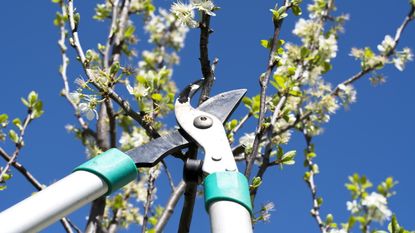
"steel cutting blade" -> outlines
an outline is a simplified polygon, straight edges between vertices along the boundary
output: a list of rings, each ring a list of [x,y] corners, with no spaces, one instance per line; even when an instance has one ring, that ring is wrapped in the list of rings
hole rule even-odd
[[[138,167],[151,167],[153,166],[166,156],[186,147],[192,142],[185,138],[186,135],[179,128],[168,134],[155,139],[146,144],[126,152],[134,161]],[[211,114],[215,116],[224,123],[230,116],[239,104],[247,90],[244,89],[231,90],[233,91],[224,92],[212,97],[200,105],[197,109]]]

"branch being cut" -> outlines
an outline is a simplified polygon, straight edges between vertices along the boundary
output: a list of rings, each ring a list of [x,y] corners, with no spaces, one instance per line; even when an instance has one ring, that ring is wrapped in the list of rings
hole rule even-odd
[[[200,59],[201,68],[204,80],[199,101],[199,105],[200,104],[205,101],[209,98],[211,89],[213,85],[215,79],[214,74],[214,69],[212,69],[210,62],[208,51],[209,35],[213,32],[210,26],[210,20],[211,16],[202,11],[202,19],[199,24],[200,32],[200,39],[199,46],[200,56],[199,61]],[[217,64],[217,59],[215,59],[214,64]]]

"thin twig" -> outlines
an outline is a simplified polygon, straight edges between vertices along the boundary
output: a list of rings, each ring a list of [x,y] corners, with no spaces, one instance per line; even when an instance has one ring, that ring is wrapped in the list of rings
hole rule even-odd
[[[144,211],[142,229],[142,233],[145,233],[147,228],[148,217],[150,208],[152,201],[154,189],[155,188],[154,183],[156,178],[154,175],[152,169],[158,169],[154,167],[149,169],[149,175],[147,183],[148,184],[147,191],[147,195],[146,202],[144,207]]]
[[[32,184],[38,191],[42,190],[44,186],[36,179],[35,178],[23,165],[16,161],[12,162],[11,165],[15,168]],[[0,147],[0,154],[7,162],[11,161],[11,156],[7,154],[5,150],[4,149]]]
[[[115,20],[118,22],[117,29],[114,37],[112,49],[112,55],[110,63],[112,63],[119,62],[123,44],[124,42],[124,35],[126,27],[128,22],[130,6],[130,0],[124,0],[122,6],[120,17]]]
[[[256,175],[256,177],[258,177],[262,179],[267,169],[270,165],[270,157],[272,149],[272,144],[273,144],[271,140],[272,138],[272,134],[278,118],[283,106],[286,102],[287,96],[283,95],[285,96],[282,96],[277,105],[275,108],[273,115],[271,119],[271,123],[266,132],[267,132],[267,138],[268,142],[266,146],[265,147],[265,152],[263,156],[262,164],[260,166]],[[253,204],[259,187],[256,188],[251,191],[251,201]]]
[[[17,142],[16,143],[16,148],[13,154],[10,159],[2,170],[0,174],[0,182],[3,182],[3,178],[6,173],[7,173],[11,166],[16,160],[20,152],[20,151],[24,144],[24,135],[27,128],[32,119],[31,116],[32,115],[30,109],[29,112],[24,121],[24,123],[21,129],[20,130],[20,135]]]
[[[108,71],[109,69],[109,59],[110,61],[109,55],[112,42],[116,31],[117,25],[118,13],[118,9],[119,1],[117,0],[115,0],[112,6],[112,16],[110,29],[108,35],[107,41],[104,54],[103,57],[103,61],[105,70]]]
[[[311,212],[312,217],[315,219],[318,225],[321,232],[322,233],[326,233],[327,231],[326,227],[323,221],[320,216],[320,205],[318,199],[317,192],[317,188],[314,181],[315,173],[313,168],[315,164],[314,164],[312,160],[308,158],[307,154],[313,152],[312,145],[311,143],[312,137],[305,134],[304,134],[306,141],[307,146],[306,148],[305,163],[307,166],[308,170],[308,174],[305,179],[306,182],[310,190],[312,198],[312,203],[313,203],[312,207]]]
[[[245,175],[249,180],[255,159],[257,156],[260,143],[260,139],[261,139],[264,133],[263,122],[264,124],[266,109],[266,93],[269,81],[270,76],[277,64],[274,58],[275,51],[277,50],[278,46],[279,37],[281,29],[284,19],[274,19],[274,32],[272,40],[271,47],[267,64],[266,72],[261,75],[259,79],[260,83],[260,108],[259,112],[258,125],[255,133],[255,137],[254,142],[252,148],[252,153],[247,158],[247,165],[245,171]],[[285,0],[283,5],[288,8],[290,5],[289,1]]]
[[[247,121],[252,115],[252,113],[250,112],[246,114],[238,123],[231,131],[230,133],[235,134]]]
[[[161,160],[161,164],[162,164],[166,173],[170,186],[172,190],[173,191],[174,191],[176,187],[175,187],[174,183],[173,178],[169,170],[165,161],[163,160]]]
[[[59,28],[60,28],[60,39],[58,42],[61,52],[62,64],[60,67],[59,72],[63,81],[64,87],[64,89],[61,94],[62,94],[71,105],[75,111],[75,116],[77,119],[80,125],[84,130],[91,131],[88,126],[88,125],[78,110],[78,107],[74,100],[69,97],[70,90],[67,75],[67,67],[69,62],[69,58],[68,58],[66,53],[67,49],[65,41],[66,41],[66,36],[67,32],[63,23]],[[67,11],[66,9],[66,5],[61,2],[60,4],[62,13],[63,14],[65,15]]]
[[[154,228],[154,233],[158,233],[162,232],[165,226],[173,213],[176,206],[180,198],[183,194],[185,190],[186,184],[184,181],[181,181],[174,189],[173,193],[171,194],[163,212],[155,227]]]

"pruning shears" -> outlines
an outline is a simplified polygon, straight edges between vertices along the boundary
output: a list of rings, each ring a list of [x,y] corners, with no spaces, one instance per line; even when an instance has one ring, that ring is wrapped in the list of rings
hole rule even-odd
[[[95,157],[74,169],[72,173],[43,190],[33,195],[0,213],[0,228],[3,233],[37,232],[86,204],[102,196],[110,194],[137,178],[138,172],[137,167],[153,167],[165,157],[178,152],[193,145],[204,148],[204,160],[187,160],[185,164],[185,171],[192,180],[203,180],[205,203],[206,209],[210,216],[211,232],[216,233],[252,233],[251,217],[252,211],[247,178],[239,172],[230,146],[223,125],[238,105],[245,93],[246,89],[233,90],[219,94],[209,99],[196,108],[192,107],[190,102],[192,97],[201,87],[201,80],[186,87],[180,94],[175,103],[175,114],[179,128],[168,134],[155,139],[144,145],[126,152],[113,148]]]

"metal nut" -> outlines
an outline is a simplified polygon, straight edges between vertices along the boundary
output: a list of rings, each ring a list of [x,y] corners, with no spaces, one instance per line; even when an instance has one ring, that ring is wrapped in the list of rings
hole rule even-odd
[[[202,115],[195,118],[194,119],[194,123],[193,121],[194,126],[200,129],[206,129],[211,127],[213,123],[213,120],[208,116]]]

